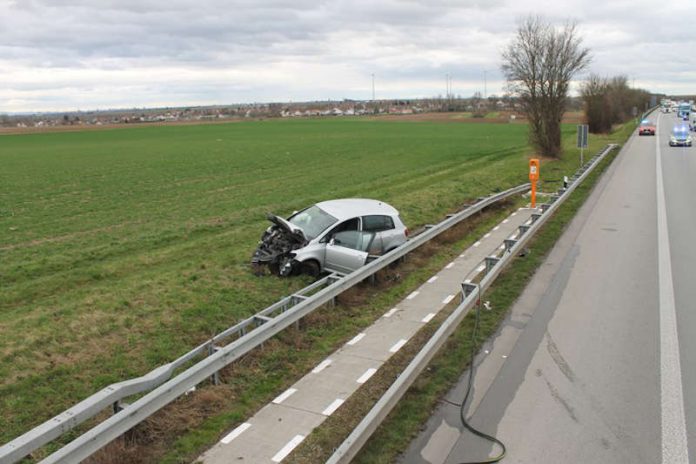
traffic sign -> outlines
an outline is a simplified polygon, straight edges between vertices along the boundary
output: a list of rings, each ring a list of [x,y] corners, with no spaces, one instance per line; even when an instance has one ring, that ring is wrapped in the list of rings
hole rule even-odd
[[[577,125],[577,148],[588,148],[588,125]]]

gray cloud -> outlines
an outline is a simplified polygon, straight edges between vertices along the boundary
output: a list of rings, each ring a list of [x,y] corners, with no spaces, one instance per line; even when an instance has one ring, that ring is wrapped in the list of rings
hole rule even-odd
[[[377,74],[378,97],[422,97],[443,93],[445,73],[453,76],[454,91],[465,96],[482,89],[482,73],[488,71],[490,93],[501,93],[500,51],[511,38],[518,19],[537,11],[559,24],[570,15],[578,19],[581,34],[594,53],[593,71],[608,75],[625,74],[666,91],[682,92],[692,75],[683,63],[683,47],[693,50],[690,19],[696,11],[689,0],[672,0],[669,9],[655,8],[653,0],[571,1],[550,5],[544,0],[466,0],[458,1],[436,0],[241,0],[233,1],[211,0],[0,0],[0,111],[67,109],[134,105],[216,103],[273,100],[300,100],[324,98],[369,98],[371,73]]]

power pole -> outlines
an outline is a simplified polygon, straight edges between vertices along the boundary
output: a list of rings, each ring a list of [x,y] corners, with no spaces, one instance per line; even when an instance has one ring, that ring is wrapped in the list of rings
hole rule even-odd
[[[372,80],[372,100],[374,103],[375,99],[375,77],[374,73],[371,74]]]
[[[488,71],[484,70],[484,100],[488,99],[487,98],[487,72]]]

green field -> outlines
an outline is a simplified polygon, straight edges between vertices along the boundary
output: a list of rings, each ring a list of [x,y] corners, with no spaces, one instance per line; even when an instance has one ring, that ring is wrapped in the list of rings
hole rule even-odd
[[[107,130],[11,135],[0,136],[0,425],[0,443],[4,443],[110,383],[136,376],[176,357],[212,335],[310,282],[306,277],[286,279],[253,276],[247,262],[266,223],[264,214],[269,211],[285,215],[314,202],[337,197],[379,198],[396,206],[410,229],[436,221],[471,199],[526,182],[527,125],[380,121],[355,119],[321,120],[271,120],[212,125],[139,127]],[[542,162],[542,175],[556,181],[576,168],[575,154],[561,161]],[[575,126],[565,126],[564,140],[573,140]],[[605,141],[595,140],[595,149]]]

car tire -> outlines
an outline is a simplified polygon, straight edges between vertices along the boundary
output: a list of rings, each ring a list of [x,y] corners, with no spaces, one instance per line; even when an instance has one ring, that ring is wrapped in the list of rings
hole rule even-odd
[[[305,274],[315,278],[320,276],[321,270],[318,262],[314,260],[308,260],[300,263],[300,273]]]

